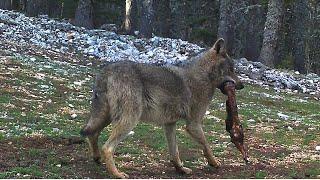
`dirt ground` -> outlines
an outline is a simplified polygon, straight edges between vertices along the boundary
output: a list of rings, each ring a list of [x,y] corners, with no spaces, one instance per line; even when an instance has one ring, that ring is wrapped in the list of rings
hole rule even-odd
[[[64,167],[59,173],[61,178],[112,178],[105,171],[103,164],[97,164],[90,159],[85,140],[79,137],[67,138],[23,138],[0,141],[0,172],[4,172],[15,167],[29,167],[34,164],[44,170],[43,177],[49,177],[45,170],[50,162],[49,156],[53,154],[55,159],[49,166]],[[294,164],[300,173],[292,173],[290,163],[285,166],[278,166],[274,167],[271,163],[263,161],[246,165],[242,162],[229,164],[223,162],[221,167],[217,169],[208,166],[192,167],[193,173],[190,175],[185,175],[177,174],[166,158],[168,157],[163,155],[163,159],[158,163],[148,164],[134,162],[129,158],[122,158],[120,162],[117,159],[124,154],[117,153],[115,157],[120,169],[129,174],[131,178],[259,178],[259,172],[262,172],[262,177],[264,172],[269,172],[268,176],[276,178],[288,177],[288,175],[295,175],[290,178],[310,178],[307,172],[308,168],[313,168],[320,164]],[[285,150],[280,148],[266,149],[259,149],[259,146],[253,145],[260,151],[264,154],[275,155],[275,156]],[[186,152],[186,150],[181,150],[181,156],[192,156],[192,152]],[[40,177],[30,175],[23,178],[38,178]],[[26,153],[32,149],[36,149],[36,153]],[[19,174],[13,174],[12,177],[19,177]]]

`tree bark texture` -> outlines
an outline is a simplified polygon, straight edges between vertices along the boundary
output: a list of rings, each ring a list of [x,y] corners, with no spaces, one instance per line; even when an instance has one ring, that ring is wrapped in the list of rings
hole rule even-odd
[[[283,0],[270,0],[268,6],[267,18],[265,24],[263,39],[263,43],[262,48],[260,54],[259,61],[268,66],[273,67],[274,67],[276,61],[278,60],[276,55],[277,45],[279,38],[279,32],[281,27],[284,8],[284,4]]]
[[[259,57],[262,44],[262,37],[265,21],[265,10],[263,6],[257,1],[253,1],[251,5],[249,6],[253,7],[248,9],[246,14],[247,18],[246,17],[247,24],[246,29],[243,29],[245,36],[244,49],[243,56],[249,60],[252,61],[257,61]]]
[[[48,6],[46,1],[42,0],[27,0],[26,5],[26,15],[29,16],[36,16],[42,14],[48,14],[47,10]]]
[[[316,73],[320,75],[320,60],[319,62],[320,56],[320,45],[319,41],[320,37],[320,22],[319,18],[320,10],[320,1],[316,0],[311,0],[310,7],[311,18],[310,29],[310,39],[308,44],[309,44],[310,49],[309,54],[310,62],[308,63],[312,72]]]
[[[2,9],[11,10],[11,0],[1,0],[0,3],[0,8]]]
[[[75,15],[75,22],[74,20],[75,25],[87,28],[87,29],[91,29],[94,27],[93,22],[93,4],[92,0],[79,0],[77,9]]]
[[[148,38],[152,37],[153,29],[153,25],[152,23],[154,19],[154,15],[153,4],[154,4],[153,0],[138,0],[141,2],[139,3],[141,8],[140,12],[141,12],[140,20],[140,24],[139,28],[140,34],[141,37]]]
[[[306,62],[308,59],[309,55],[307,46],[308,40],[309,15],[308,10],[308,2],[305,0],[295,0],[293,12],[293,20],[292,27],[293,33],[293,45],[292,52],[294,65],[294,69],[300,72],[301,73],[306,73],[307,71],[306,66]]]
[[[48,14],[50,17],[57,18],[61,18],[62,16],[62,2],[57,0],[48,0]]]
[[[169,0],[170,7],[171,21],[172,26],[170,30],[170,34],[175,38],[187,39],[188,37],[188,29],[186,20],[187,16],[188,8],[189,8],[184,1]]]
[[[0,0],[0,9],[13,10],[17,10],[19,6],[17,5],[19,5],[19,1],[17,0]]]
[[[125,18],[123,26],[124,30],[127,34],[133,34],[136,29],[137,31],[137,15],[138,17],[137,10],[137,0],[126,0],[125,14]]]
[[[240,17],[235,17],[240,14],[239,13],[240,9],[244,8],[243,5],[247,4],[246,1],[238,0],[220,0],[219,8],[220,12],[219,15],[218,38],[224,38],[224,39],[226,43],[226,47],[229,54],[233,56],[235,55],[235,46],[236,30],[235,25],[240,22],[237,22],[237,20],[241,21]]]
[[[235,18],[231,18],[232,14],[233,13],[229,13],[232,12],[232,0],[220,0],[220,12],[218,34],[218,38],[224,38],[226,44],[226,48],[227,48],[229,54],[232,54],[233,45],[234,33],[234,23],[233,19]]]
[[[171,37],[170,32],[170,28],[172,24],[171,21],[170,0],[156,0],[153,5],[154,13],[153,29],[154,33],[160,36],[167,37]]]

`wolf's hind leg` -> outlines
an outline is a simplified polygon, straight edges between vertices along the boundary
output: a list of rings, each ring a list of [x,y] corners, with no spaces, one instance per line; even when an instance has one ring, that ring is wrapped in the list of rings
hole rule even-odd
[[[165,134],[167,139],[169,152],[170,156],[171,159],[170,159],[177,171],[181,173],[190,174],[192,173],[192,170],[183,166],[183,164],[180,159],[179,154],[178,147],[176,143],[176,123],[171,123],[173,124],[167,124],[164,126],[165,130]]]
[[[129,178],[129,177],[126,173],[121,172],[116,168],[115,163],[113,157],[116,146],[123,140],[125,139],[125,138],[131,130],[135,127],[138,122],[138,117],[135,117],[135,115],[130,116],[132,117],[128,116],[125,118],[121,118],[115,123],[110,136],[109,138],[102,148],[102,152],[104,153],[106,166],[108,172],[114,176],[118,178]]]
[[[91,135],[88,136],[88,141],[91,154],[93,159],[96,163],[100,163],[100,157],[101,159],[100,152],[98,146],[98,138],[101,132],[101,131],[97,132],[95,134]]]
[[[217,168],[220,166],[220,162],[214,157],[209,145],[208,144],[203,131],[201,124],[197,123],[188,123],[186,128],[187,132],[191,135],[191,137],[203,147],[203,151],[204,155],[208,161],[208,164],[216,168]]]

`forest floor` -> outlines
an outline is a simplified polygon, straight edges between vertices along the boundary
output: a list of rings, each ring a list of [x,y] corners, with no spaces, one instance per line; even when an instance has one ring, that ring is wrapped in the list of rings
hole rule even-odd
[[[249,150],[250,164],[245,166],[240,154],[230,141],[230,137],[225,130],[224,120],[226,116],[224,104],[226,97],[217,91],[204,120],[204,128],[207,138],[214,153],[223,165],[219,168],[215,169],[208,166],[199,148],[185,132],[183,122],[178,122],[178,141],[181,158],[186,166],[193,170],[192,175],[183,175],[177,174],[169,162],[166,142],[162,128],[142,123],[137,126],[124,142],[117,148],[115,156],[116,163],[119,169],[129,174],[130,178],[320,178],[320,151],[315,150],[320,144],[320,103],[311,97],[304,94],[290,94],[282,93],[252,85],[246,84],[245,88],[237,93],[237,99],[240,117],[245,129],[246,142]],[[44,55],[40,53],[22,54],[8,50],[0,50],[0,178],[111,178],[106,172],[103,164],[97,164],[91,160],[86,142],[79,134],[80,129],[88,118],[90,106],[91,90],[93,83],[94,75],[99,69],[97,65],[89,66],[56,56]],[[110,131],[108,126],[100,138],[100,146],[105,142]]]

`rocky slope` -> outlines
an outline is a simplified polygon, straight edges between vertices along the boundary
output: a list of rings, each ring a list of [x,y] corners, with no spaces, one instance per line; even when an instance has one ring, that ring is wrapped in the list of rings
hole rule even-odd
[[[164,64],[168,63],[173,64],[177,64],[188,59],[188,57],[197,54],[205,49],[194,44],[178,39],[173,39],[158,37],[156,36],[150,39],[140,39],[133,36],[125,35],[119,35],[114,32],[96,29],[92,30],[76,27],[65,21],[58,21],[50,19],[46,16],[32,17],[27,17],[23,14],[19,13],[0,9],[0,39],[2,48],[11,48],[12,44],[8,46],[8,43],[17,45],[12,50],[19,50],[29,51],[34,48],[70,56],[81,55],[88,59],[93,58],[103,61],[111,61],[128,60],[145,63]],[[318,100],[320,96],[320,77],[315,74],[302,75],[297,72],[282,70],[271,69],[258,62],[253,62],[247,61],[244,57],[236,61],[236,68],[242,80],[249,83],[256,84],[269,88],[273,88],[280,91],[286,91],[295,93],[299,92],[309,94]]]

